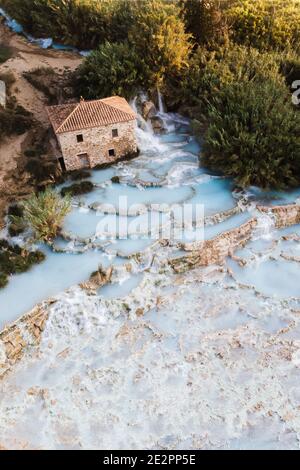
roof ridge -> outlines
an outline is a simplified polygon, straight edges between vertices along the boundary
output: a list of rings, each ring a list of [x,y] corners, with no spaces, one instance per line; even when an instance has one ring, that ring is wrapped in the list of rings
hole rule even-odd
[[[81,102],[79,102],[72,111],[67,117],[60,125],[56,130],[56,133],[58,133],[61,128],[69,119],[78,108],[79,106],[80,108]]]
[[[101,99],[98,101],[100,101],[105,105],[109,107],[109,108],[116,109],[129,116],[131,116],[135,114],[134,112],[130,113],[119,108],[120,107],[114,106],[104,102],[105,99]]]

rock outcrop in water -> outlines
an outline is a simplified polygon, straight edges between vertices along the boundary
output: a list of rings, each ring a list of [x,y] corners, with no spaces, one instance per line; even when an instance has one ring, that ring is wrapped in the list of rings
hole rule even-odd
[[[153,102],[145,100],[146,101],[142,101],[141,108],[142,116],[147,122],[147,120],[152,118],[157,115],[157,111],[155,106]]]

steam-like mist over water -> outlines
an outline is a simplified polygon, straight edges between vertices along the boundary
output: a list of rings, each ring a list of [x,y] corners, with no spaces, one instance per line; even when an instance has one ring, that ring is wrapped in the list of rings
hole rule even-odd
[[[28,347],[22,360],[2,381],[0,389],[0,444],[7,448],[99,449],[268,448],[298,448],[300,433],[299,395],[300,359],[299,313],[300,305],[298,288],[300,241],[300,226],[277,230],[271,215],[260,215],[255,208],[255,203],[290,202],[300,196],[295,193],[260,194],[254,187],[246,194],[236,194],[231,180],[209,175],[198,164],[199,145],[191,134],[188,121],[178,115],[166,114],[162,109],[160,115],[168,132],[158,136],[140,116],[137,134],[141,152],[138,158],[105,170],[93,171],[90,179],[96,186],[91,193],[74,199],[73,211],[65,220],[64,238],[55,241],[56,252],[48,249],[46,261],[27,273],[12,278],[9,286],[0,293],[1,325],[16,318],[45,298],[56,294],[57,301],[48,307],[49,317],[39,346]],[[239,226],[255,215],[259,219],[251,241],[223,266],[212,266],[176,274],[166,267],[165,260],[182,255],[181,246],[160,246],[147,234],[145,213],[127,218],[139,218],[143,236],[133,233],[130,239],[104,241],[95,231],[105,204],[117,202],[120,195],[128,197],[129,203],[148,205],[154,203],[203,204],[208,222],[204,230],[204,238],[208,240]],[[76,286],[61,294],[62,290],[85,280],[101,264],[105,267],[114,264],[117,273],[110,283],[91,294]],[[193,238],[192,229],[186,229],[186,242]],[[112,176],[119,176],[120,184],[111,182]],[[236,209],[230,217],[219,215]]]

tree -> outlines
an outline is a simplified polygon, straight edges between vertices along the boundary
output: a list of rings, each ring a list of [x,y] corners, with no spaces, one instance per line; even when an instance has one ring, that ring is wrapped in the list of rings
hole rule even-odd
[[[172,80],[168,79],[167,84],[169,95],[167,95],[168,103],[176,107],[179,104],[183,103],[185,107],[184,112],[189,114],[192,118],[201,119],[206,118],[207,112],[207,107],[212,97],[216,96],[224,87],[234,82],[243,83],[247,84],[250,81],[260,82],[267,79],[280,85],[284,83],[284,78],[279,72],[279,59],[275,54],[259,52],[257,49],[237,45],[229,42],[226,47],[217,47],[211,50],[204,46],[198,47],[190,59],[189,67],[184,73],[180,73],[176,80]]]
[[[300,1],[298,0],[234,0],[229,1],[225,2],[225,14],[230,25],[231,36],[234,41],[238,43],[255,47],[261,50],[274,49],[284,49],[289,45],[292,49],[299,48],[300,32]]]
[[[291,100],[287,87],[271,81],[266,80],[261,82],[233,83],[227,86],[211,100],[208,116],[209,126],[204,138],[203,157],[202,162],[211,169],[221,171],[227,176],[232,176],[239,185],[243,187],[255,185],[265,189],[274,188],[279,189],[299,185],[300,181],[300,113],[292,107]]]
[[[78,93],[88,99],[100,98],[112,95],[120,95],[130,97],[134,94],[142,82],[143,74],[141,68],[141,63],[134,49],[127,42],[121,43],[111,43],[107,42],[98,47],[83,63],[79,68],[77,72],[76,86]]]
[[[178,71],[188,66],[188,60],[192,46],[190,41],[191,35],[185,32],[185,27],[183,22],[180,18],[180,11],[178,5],[161,0],[148,0],[150,1],[140,3],[133,27],[129,32],[129,41],[133,46],[143,65],[144,76],[146,81],[154,87],[159,86],[163,83],[165,77]]]
[[[71,201],[69,197],[62,198],[56,191],[47,188],[45,191],[37,195],[33,195],[23,202],[23,218],[26,224],[34,231],[36,239],[49,243],[56,237],[61,229],[62,223],[65,217],[71,211]]]
[[[211,44],[209,43],[219,42],[227,36],[227,29],[225,17],[222,13],[222,11],[219,7],[219,1],[215,0],[181,0],[180,3],[182,10],[182,15],[188,32],[192,34],[195,41],[198,45]]]
[[[134,20],[135,8],[135,0],[39,0],[1,0],[1,4],[11,16],[21,23],[27,32],[37,37],[52,37],[54,40],[83,49],[90,49],[95,47],[107,40],[112,42],[126,40],[128,29]]]

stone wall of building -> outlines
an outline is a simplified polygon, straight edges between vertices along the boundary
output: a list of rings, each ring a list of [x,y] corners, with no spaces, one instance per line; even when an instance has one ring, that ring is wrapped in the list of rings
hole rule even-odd
[[[127,155],[137,151],[137,143],[135,131],[136,127],[136,120],[95,128],[85,129],[81,131],[71,132],[57,135],[58,139],[64,159],[67,171],[78,169],[83,167],[82,163],[78,155],[87,153],[90,167],[103,164],[112,163]],[[112,136],[113,129],[118,129],[118,134],[117,138]],[[83,135],[83,142],[77,142],[77,135]],[[115,155],[110,157],[109,153],[109,149],[114,149]]]

